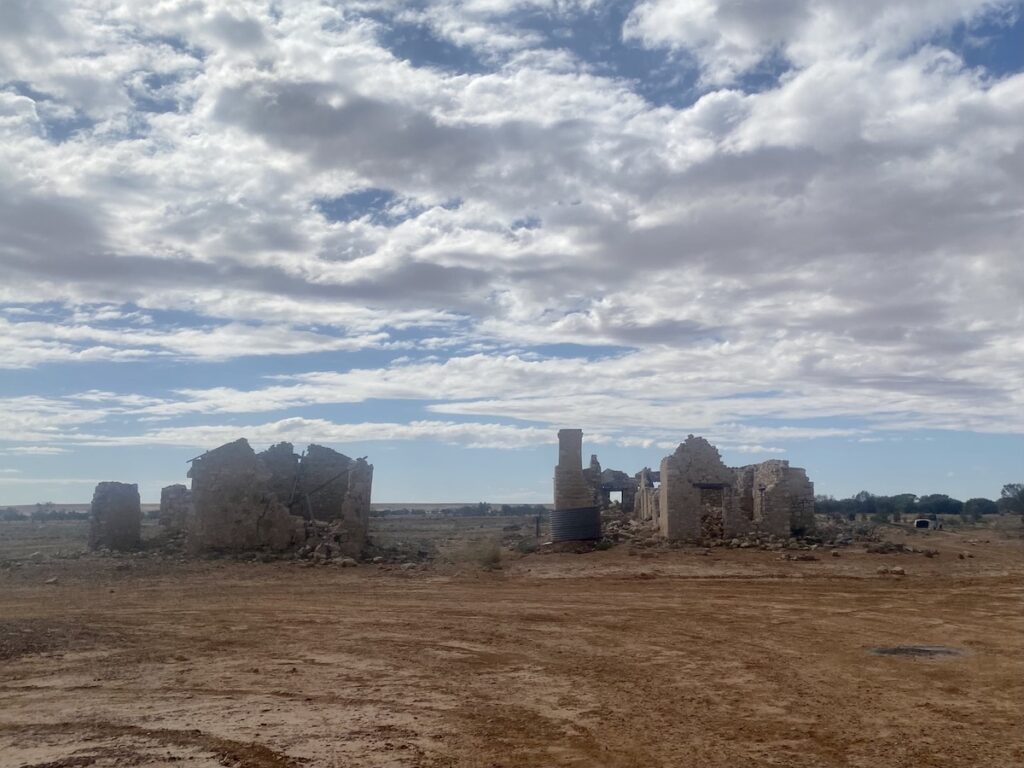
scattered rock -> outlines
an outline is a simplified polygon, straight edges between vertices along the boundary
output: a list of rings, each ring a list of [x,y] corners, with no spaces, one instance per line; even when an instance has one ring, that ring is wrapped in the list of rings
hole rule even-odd
[[[908,548],[901,544],[889,541],[884,541],[876,544],[871,544],[866,547],[866,552],[870,554],[891,554],[911,551]]]
[[[838,550],[834,550],[831,552],[831,556],[837,558],[841,556],[839,551]]]
[[[45,584],[57,584],[59,581],[58,577],[51,577],[45,581]]]
[[[355,567],[359,564],[357,562],[354,558],[348,557],[343,557],[335,560],[336,564],[344,568],[351,567]]]
[[[904,568],[900,566],[895,566],[891,567],[885,566],[880,566],[876,571],[878,574],[889,575],[905,576],[906,572]]]
[[[29,555],[29,559],[35,562],[40,562],[45,558],[42,552],[37,551]]]

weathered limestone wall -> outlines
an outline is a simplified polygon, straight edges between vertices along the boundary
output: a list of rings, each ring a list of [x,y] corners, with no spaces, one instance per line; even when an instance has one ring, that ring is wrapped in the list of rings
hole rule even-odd
[[[791,467],[786,481],[791,496],[790,509],[790,527],[793,535],[804,535],[814,531],[816,527],[814,492],[814,484],[809,480],[805,469]]]
[[[724,465],[717,450],[705,439],[689,435],[673,454],[662,460],[660,473],[659,528],[663,536],[671,540],[695,541],[706,535],[719,535],[728,526],[733,526],[738,519],[738,500],[735,493],[735,473]]]
[[[799,535],[814,530],[814,490],[803,469],[790,467],[787,460],[770,460],[754,466],[752,494],[753,500],[753,522],[757,529],[779,536]]]
[[[637,520],[654,522],[663,536],[672,540],[692,541],[701,539],[732,538],[760,531],[782,537],[807,534],[814,529],[814,487],[803,469],[790,467],[788,461],[777,460],[736,468],[725,467],[718,450],[705,439],[689,435],[673,454],[664,458],[658,473],[645,468],[631,478],[630,487],[635,495],[631,502]],[[605,469],[603,476],[603,495],[613,486],[617,490],[625,473]],[[627,492],[623,489],[623,505],[625,509]]]
[[[659,514],[660,490],[654,487],[655,480],[660,480],[660,473],[655,473],[646,467],[635,476],[635,487],[634,512],[638,520],[645,521],[654,521],[657,525]]]
[[[141,525],[142,517],[140,499],[137,484],[129,484],[117,482],[101,482],[96,487],[91,505],[90,518],[89,549],[95,549],[103,547],[116,550],[131,550],[141,548]]]
[[[342,505],[342,517],[352,538],[361,547],[366,538],[369,524],[373,468],[364,458],[359,458],[350,464],[347,477],[347,489]]]
[[[336,520],[344,517],[344,504],[347,493],[352,459],[329,448],[311,443],[300,462],[301,485],[303,493],[308,496],[313,518],[323,520]]]
[[[280,442],[257,455],[269,471],[268,489],[278,500],[286,505],[297,499],[298,494],[297,481],[299,470],[299,457],[295,454],[293,445],[288,442]],[[305,508],[301,504],[295,503],[289,507],[291,514],[302,516],[305,512]]]
[[[269,490],[273,474],[244,438],[217,448],[194,460],[188,474],[192,481],[192,493],[194,512],[188,532],[189,546],[199,550],[244,551],[259,549],[283,552],[305,539],[303,518],[290,515],[286,504]]]
[[[161,493],[159,523],[170,532],[180,532],[186,530],[191,512],[191,492],[184,484],[175,484],[162,488]]]
[[[635,509],[635,499],[637,488],[637,479],[628,475],[626,472],[610,469],[603,469],[600,475],[600,501],[603,508],[610,507],[610,493],[615,492],[621,492],[621,510],[626,513],[633,513]]]
[[[290,443],[282,442],[257,455],[243,438],[210,451],[194,461],[191,469],[193,510],[188,527],[189,541],[194,549],[245,551],[255,549],[286,550],[302,542],[306,534],[306,521],[318,520],[335,523],[331,531],[335,541],[346,554],[358,555],[365,544],[369,520],[373,467],[363,459],[355,460],[324,446],[310,445],[300,460]]]
[[[748,465],[734,469],[737,479],[738,510],[740,519],[743,524],[742,529],[734,532],[733,537],[747,532],[753,528],[754,516],[755,476],[757,465]]]
[[[590,490],[592,499],[592,505],[604,508],[610,504],[610,500],[606,499],[602,489],[602,468],[596,454],[592,454],[591,457],[589,467],[583,471],[585,480]]]
[[[562,429],[558,431],[559,443],[559,461],[555,469],[554,482],[554,504],[556,510],[582,509],[596,507],[592,486],[587,482],[582,467],[582,429]]]

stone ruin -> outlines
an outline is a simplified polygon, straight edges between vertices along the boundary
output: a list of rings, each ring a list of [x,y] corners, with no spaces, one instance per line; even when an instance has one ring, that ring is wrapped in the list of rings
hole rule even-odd
[[[183,535],[190,551],[239,552],[255,551],[282,552],[294,550],[323,559],[358,557],[367,542],[373,469],[364,458],[353,459],[324,446],[310,445],[300,457],[290,443],[282,442],[258,454],[243,438],[204,453],[190,462],[191,490],[181,483],[162,488],[158,521],[170,536]],[[96,487],[91,509],[90,548],[130,550],[141,548],[141,509],[138,486],[105,481]]]
[[[660,472],[651,470],[646,467],[637,474],[635,480],[636,487],[635,492],[634,511],[637,518],[642,521],[652,521],[658,519],[660,514],[660,492],[658,486],[660,482]]]
[[[363,458],[355,460],[323,446],[310,445],[302,456],[296,455],[291,443],[279,443],[257,454],[244,438],[212,450],[193,460],[188,475],[192,480],[191,505],[186,531],[189,547],[194,550],[235,551],[266,550],[279,552],[300,547],[312,537],[329,538],[334,555],[357,556],[365,543],[369,518],[373,467]]]
[[[597,501],[595,493],[592,467],[586,473],[581,469],[582,453],[582,429],[563,429],[558,431],[559,445],[559,459],[554,476],[554,509],[559,510],[587,509],[597,506]],[[601,468],[597,466],[598,476]]]
[[[747,529],[741,532],[758,531],[782,537],[793,535],[801,536],[812,531],[815,526],[814,509],[814,487],[804,469],[792,467],[784,460],[770,460],[759,464],[746,466],[736,469],[741,519]]]
[[[703,438],[690,435],[672,454],[664,458],[658,471],[645,468],[632,477],[615,470],[602,470],[596,456],[592,456],[588,470],[579,470],[581,448],[572,458],[582,479],[582,488],[571,471],[566,470],[560,487],[558,469],[555,486],[555,509],[569,502],[580,503],[585,499],[584,486],[592,503],[602,508],[610,507],[610,492],[622,492],[622,511],[656,526],[664,538],[675,541],[692,541],[729,538],[759,533],[780,537],[801,536],[814,530],[814,487],[803,469],[790,466],[787,460],[773,460],[737,468],[726,467],[716,448]],[[565,450],[563,435],[582,438],[581,430],[559,430],[561,469]]]
[[[184,484],[176,484],[162,488],[161,494],[159,516],[159,523],[170,533],[179,533],[186,530],[191,512],[191,492]]]
[[[192,481],[192,497],[193,513],[187,529],[188,548],[195,550],[242,551],[262,549],[279,552],[295,547],[305,538],[303,519],[291,514],[286,496],[283,500],[273,490],[271,468],[258,456],[244,438],[209,451],[194,460],[188,474]]]
[[[585,472],[582,468],[582,429],[563,429],[558,432],[559,444],[559,460],[554,473],[554,508],[551,518],[552,537],[554,541],[563,541],[597,539],[601,537],[601,524],[599,503],[600,467],[594,456],[590,466]]]
[[[129,484],[117,482],[101,482],[95,488],[90,510],[89,548],[94,550],[103,548],[122,551],[138,549],[141,545],[141,526],[142,518],[140,498],[137,484]]]

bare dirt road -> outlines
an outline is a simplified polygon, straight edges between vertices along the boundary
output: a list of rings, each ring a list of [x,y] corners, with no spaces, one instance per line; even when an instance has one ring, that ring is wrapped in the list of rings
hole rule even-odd
[[[694,766],[1014,767],[1024,765],[1024,553],[1021,540],[998,539],[970,544],[952,532],[930,537],[940,556],[843,554],[813,562],[781,562],[777,553],[728,549],[635,551],[624,545],[607,552],[524,556],[491,573],[472,565],[416,568],[305,568],[289,563],[170,562],[127,558],[47,559],[0,571],[0,765],[7,766],[467,766]],[[932,657],[873,654],[875,646],[942,645],[959,653]],[[879,576],[879,565],[903,565],[906,577]]]

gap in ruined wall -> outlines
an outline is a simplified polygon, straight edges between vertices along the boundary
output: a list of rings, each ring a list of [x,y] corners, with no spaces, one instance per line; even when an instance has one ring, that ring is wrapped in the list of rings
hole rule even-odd
[[[701,519],[701,533],[704,538],[721,538],[724,533],[725,486],[720,484],[694,484],[700,491]]]

